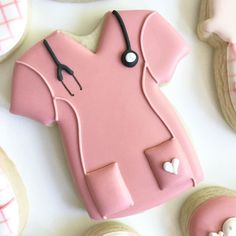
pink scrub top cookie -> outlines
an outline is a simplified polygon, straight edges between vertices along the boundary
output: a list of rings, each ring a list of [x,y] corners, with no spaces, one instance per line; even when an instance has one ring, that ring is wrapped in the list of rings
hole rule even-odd
[[[108,12],[105,16],[102,30],[96,52],[92,52],[84,47],[69,34],[57,31],[38,43],[16,62],[13,79],[11,110],[13,113],[29,117],[48,125],[57,122],[64,142],[74,179],[90,215],[93,219],[101,219],[123,217],[139,212],[163,203],[195,185],[202,180],[202,172],[190,142],[172,107],[160,90],[159,85],[169,81],[178,63],[188,52],[188,48],[179,34],[156,12],[142,10],[132,11]]]

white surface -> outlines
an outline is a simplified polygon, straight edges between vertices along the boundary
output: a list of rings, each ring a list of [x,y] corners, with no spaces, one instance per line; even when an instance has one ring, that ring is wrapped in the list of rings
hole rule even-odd
[[[96,223],[89,219],[75,193],[67,167],[61,141],[57,127],[48,128],[28,119],[11,115],[8,111],[10,97],[11,75],[14,62],[20,55],[44,36],[55,29],[62,29],[82,34],[88,33],[107,9],[121,9],[143,8],[154,9],[160,12],[176,29],[180,31],[192,49],[191,54],[179,65],[172,81],[162,89],[176,108],[188,130],[200,159],[205,173],[205,184],[219,184],[236,189],[236,134],[232,132],[222,118],[217,102],[212,75],[211,50],[208,46],[198,40],[195,33],[200,0],[114,0],[100,1],[87,4],[68,4],[47,0],[33,0],[32,23],[30,32],[23,46],[8,60],[0,65],[0,144],[15,162],[27,187],[31,209],[29,221],[23,236],[82,236],[88,227]],[[179,208],[189,192],[166,204],[138,215],[119,220],[131,225],[144,236],[181,236],[178,223]]]

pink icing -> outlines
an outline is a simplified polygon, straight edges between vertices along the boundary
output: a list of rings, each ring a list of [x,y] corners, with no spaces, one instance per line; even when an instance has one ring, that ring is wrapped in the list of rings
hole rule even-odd
[[[236,32],[235,23],[236,17],[235,13],[236,7],[236,1],[234,0],[208,0],[209,2],[210,18],[205,21],[203,25],[203,30],[208,33],[215,33],[225,41],[231,43],[236,43]]]
[[[191,217],[189,225],[190,234],[188,235],[193,236],[208,236],[209,233],[214,232],[220,232],[225,221],[230,218],[236,216],[236,197],[224,196],[220,197],[214,198],[210,200],[209,200],[197,208]]]
[[[49,124],[56,121],[59,126],[67,152],[74,179],[90,215],[94,219],[122,217],[142,211],[162,203],[198,183],[202,178],[202,173],[197,159],[188,138],[173,109],[157,85],[169,81],[178,63],[188,51],[186,44],[179,35],[159,14],[148,11],[122,11],[120,12],[128,30],[133,49],[139,54],[140,60],[136,67],[132,68],[123,67],[119,58],[125,47],[123,36],[115,18],[110,12],[106,14],[105,21],[96,53],[91,52],[69,36],[61,32],[56,32],[47,37],[48,42],[60,60],[74,70],[76,75],[83,88],[82,92],[71,77],[66,75],[65,84],[76,94],[72,98],[56,78],[56,67],[41,41],[23,56],[15,66],[11,110],[12,112],[32,118],[45,124]],[[173,175],[163,170],[163,164],[175,157],[180,160],[180,175]],[[166,153],[160,159],[158,153],[165,149]]]

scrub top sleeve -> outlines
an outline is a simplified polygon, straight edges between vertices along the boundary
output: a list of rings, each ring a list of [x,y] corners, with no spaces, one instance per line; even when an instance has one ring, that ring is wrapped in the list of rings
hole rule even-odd
[[[177,31],[161,16],[158,13],[154,12],[149,15],[149,16],[143,26],[141,38],[141,42],[143,55],[148,69],[152,76],[159,84],[168,82],[171,78],[179,61],[187,54],[189,50],[187,45],[183,39]]]
[[[14,69],[13,76],[12,92],[11,101],[11,106],[10,110],[11,112],[19,115],[26,116],[42,123],[46,125],[49,125],[55,121],[55,113],[52,95],[47,85],[40,74],[34,68],[29,65],[22,62],[17,62]]]

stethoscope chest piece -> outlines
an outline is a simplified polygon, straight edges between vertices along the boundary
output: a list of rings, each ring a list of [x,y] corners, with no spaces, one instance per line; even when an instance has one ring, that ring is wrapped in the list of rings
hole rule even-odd
[[[131,68],[137,65],[138,61],[139,61],[139,57],[137,53],[136,52],[132,50],[130,41],[128,33],[124,22],[121,16],[118,12],[114,10],[112,13],[116,18],[117,19],[120,26],[125,40],[126,46],[126,50],[122,53],[121,60],[123,65],[127,67]]]
[[[135,51],[131,50],[126,50],[122,55],[121,60],[124,65],[128,67],[133,67],[137,65],[139,59],[138,55]]]

